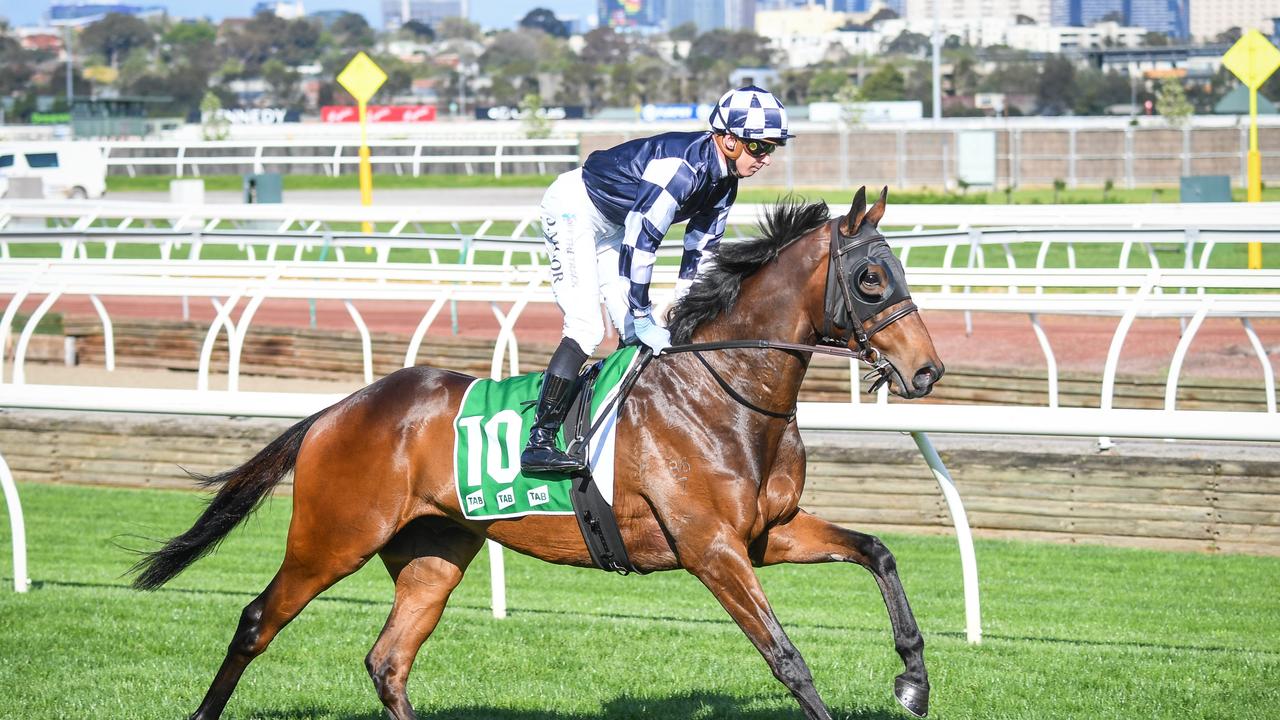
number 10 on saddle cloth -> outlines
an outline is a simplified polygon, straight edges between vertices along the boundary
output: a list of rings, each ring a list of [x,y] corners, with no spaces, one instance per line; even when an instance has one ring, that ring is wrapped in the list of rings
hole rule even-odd
[[[542,373],[533,373],[498,381],[477,379],[468,387],[454,424],[455,435],[454,476],[460,505],[466,517],[472,519],[510,518],[533,514],[572,515],[573,509],[569,495],[569,483],[554,476],[527,476],[521,473],[519,455],[527,443],[534,415],[532,402],[536,402],[542,384]],[[604,407],[609,415],[587,449],[588,464],[598,488],[607,502],[613,500],[614,444],[618,407],[612,400],[619,391],[621,382],[639,357],[638,348],[628,347],[617,351],[605,359],[596,380],[591,402],[590,423],[596,423]],[[567,447],[562,428],[556,437],[560,448]]]

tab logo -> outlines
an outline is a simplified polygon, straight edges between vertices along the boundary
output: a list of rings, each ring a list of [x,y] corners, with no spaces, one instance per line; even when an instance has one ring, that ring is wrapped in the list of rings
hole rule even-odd
[[[466,504],[468,510],[476,510],[484,507],[485,501],[481,490],[474,491],[466,496]]]
[[[543,485],[531,489],[527,491],[528,504],[532,507],[536,507],[550,502],[549,492],[547,486]]]
[[[505,509],[515,504],[514,490],[512,488],[508,487],[497,493],[496,497],[497,503],[499,509]]]

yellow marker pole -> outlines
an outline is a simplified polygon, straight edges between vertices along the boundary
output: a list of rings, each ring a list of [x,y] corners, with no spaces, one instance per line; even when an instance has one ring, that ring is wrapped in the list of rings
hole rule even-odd
[[[362,206],[368,207],[372,205],[372,185],[371,158],[370,150],[367,143],[366,102],[361,99],[358,103],[358,118],[360,129],[359,166],[358,175]],[[368,221],[364,221],[361,228],[365,234],[370,234],[374,231],[372,224]],[[366,253],[372,253],[372,246],[366,246]]]
[[[1258,143],[1257,88],[1250,88],[1250,116],[1249,149],[1247,159],[1248,178],[1247,193],[1247,201],[1253,203],[1262,201],[1261,158]],[[1262,269],[1262,250],[1260,242],[1248,242],[1247,269]]]
[[[362,51],[357,53],[337,77],[337,82],[350,93],[357,103],[360,138],[358,175],[362,206],[368,207],[372,205],[372,181],[371,160],[367,137],[367,103],[387,79],[386,74]],[[364,221],[362,227],[364,234],[371,234],[374,229],[372,222]],[[366,246],[366,253],[372,253],[372,246]]]
[[[1249,149],[1247,155],[1247,202],[1262,202],[1261,155],[1258,146],[1257,91],[1271,74],[1280,68],[1280,50],[1255,28],[1244,33],[1241,37],[1222,57],[1223,66],[1232,72],[1250,91],[1250,118]],[[1249,269],[1262,269],[1261,243],[1251,241],[1248,245],[1248,260],[1247,265]]]

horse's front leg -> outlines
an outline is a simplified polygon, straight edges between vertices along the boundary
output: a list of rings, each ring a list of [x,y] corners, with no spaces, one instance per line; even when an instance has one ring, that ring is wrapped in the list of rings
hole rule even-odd
[[[739,538],[726,535],[711,539],[694,554],[696,561],[684,563],[685,567],[709,589],[763,656],[776,678],[786,686],[797,700],[809,720],[830,720],[831,715],[816,691],[810,671],[797,649],[787,636],[773,612],[749,560],[746,549]]]
[[[891,621],[896,649],[905,664],[905,672],[896,678],[894,692],[900,703],[910,712],[918,717],[925,717],[928,708],[929,684],[923,656],[924,642],[897,573],[895,558],[877,537],[840,527],[800,510],[787,522],[771,527],[752,547],[752,559],[760,565],[791,563],[853,562],[865,567],[873,574],[880,589]]]

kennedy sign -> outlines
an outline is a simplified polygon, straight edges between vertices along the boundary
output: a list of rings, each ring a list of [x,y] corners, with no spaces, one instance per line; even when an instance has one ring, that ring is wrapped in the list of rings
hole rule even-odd
[[[420,122],[435,121],[437,108],[433,105],[369,105],[366,109],[366,118],[368,122],[388,123],[393,122]],[[321,121],[327,123],[357,122],[358,118],[357,106],[322,106],[321,111]]]
[[[220,120],[236,125],[271,125],[295,122],[299,122],[299,113],[281,108],[247,108],[243,109],[219,109],[210,113],[202,113],[200,122],[207,123],[213,120]]]

